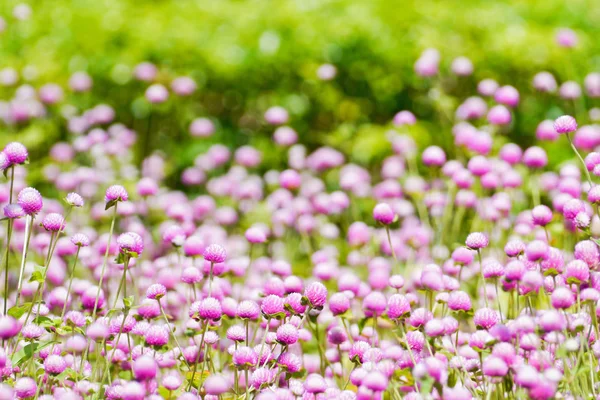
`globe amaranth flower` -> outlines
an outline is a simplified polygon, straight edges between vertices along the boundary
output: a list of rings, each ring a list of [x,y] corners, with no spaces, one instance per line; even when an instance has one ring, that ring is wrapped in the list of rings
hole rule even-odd
[[[166,295],[167,290],[165,286],[161,284],[157,283],[158,284],[153,284],[149,286],[146,292],[146,297],[149,299],[158,300]]]
[[[577,123],[575,119],[571,116],[567,115],[563,115],[554,121],[554,130],[560,134],[567,134],[573,132],[577,130]]]
[[[118,202],[124,202],[128,201],[128,193],[124,187],[120,185],[113,185],[106,189],[105,196],[106,209],[107,209],[113,206]]]
[[[71,238],[71,243],[75,245],[76,246],[82,247],[86,247],[90,245],[90,240],[88,236],[82,233],[75,233]]]
[[[43,206],[43,200],[41,194],[36,189],[31,187],[27,187],[20,191],[17,197],[17,202],[22,208],[25,213],[29,215],[34,215],[40,212]]]
[[[122,254],[126,254],[134,257],[138,257],[142,253],[144,249],[144,243],[142,237],[138,234],[134,232],[127,232],[120,235],[117,239],[117,244],[119,248],[119,252]]]
[[[212,263],[221,263],[225,261],[227,256],[225,249],[221,246],[217,244],[211,244],[204,250],[203,255],[206,260]]]
[[[22,207],[18,204],[9,204],[5,206],[3,210],[5,218],[10,219],[17,219],[22,217],[26,215],[25,212]]]
[[[58,232],[64,229],[65,225],[65,221],[64,217],[60,214],[56,213],[51,213],[46,215],[43,220],[41,225],[49,232]]]
[[[474,250],[478,250],[487,247],[489,243],[489,240],[486,235],[480,232],[475,232],[468,235],[465,243],[467,247]]]
[[[26,147],[22,144],[18,142],[11,142],[5,146],[3,152],[11,166],[14,165],[23,164],[27,162],[28,156],[28,152]]]
[[[318,282],[314,282],[307,286],[304,292],[304,296],[308,299],[309,304],[314,308],[318,309],[322,309],[326,302],[327,298],[328,292],[326,288],[322,283]]]
[[[68,193],[65,199],[66,203],[74,207],[83,207],[84,203],[84,201],[82,197],[78,194],[74,192],[70,192],[72,193]]]

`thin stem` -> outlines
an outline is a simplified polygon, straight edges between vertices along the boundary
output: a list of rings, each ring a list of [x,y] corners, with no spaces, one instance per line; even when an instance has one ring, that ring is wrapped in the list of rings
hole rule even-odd
[[[25,227],[25,237],[26,239],[23,248],[19,277],[17,291],[16,305],[18,305],[20,300],[22,288],[24,270],[27,256],[28,249],[30,242],[31,236],[33,229],[34,215],[29,215],[26,222]]]
[[[92,319],[95,320],[98,306],[99,298],[104,278],[107,262],[108,257],[110,249],[111,240],[113,235],[115,222],[117,213],[117,209],[118,203],[115,203],[113,213],[106,249],[102,267],[101,274],[95,301],[92,315]]]
[[[189,369],[190,367],[186,360],[182,349],[171,327],[170,323],[159,298],[157,300],[161,313],[164,318],[170,333],[174,340],[180,352],[182,358],[184,362],[188,368]]]
[[[66,311],[67,305],[71,291],[74,274],[75,269],[77,265],[79,254],[81,247],[82,246],[78,245],[73,266],[70,273],[69,282],[67,292],[65,299],[65,301],[62,312],[61,313],[61,320],[63,319]]]
[[[4,315],[7,315],[7,310],[9,283],[8,284],[9,266],[10,244],[12,234],[13,226],[13,221],[11,218],[8,222],[7,236],[5,258],[5,270],[4,293]]]
[[[591,176],[587,168],[584,160],[576,148],[571,138],[569,133],[567,133],[566,136],[573,150],[580,161],[586,174],[586,175],[591,188],[593,185],[592,181]]]

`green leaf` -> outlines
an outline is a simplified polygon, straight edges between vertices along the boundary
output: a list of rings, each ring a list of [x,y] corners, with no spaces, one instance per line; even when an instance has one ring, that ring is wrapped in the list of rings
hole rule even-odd
[[[49,346],[53,344],[58,343],[57,341],[50,341],[42,344],[35,342],[30,343],[25,346],[19,351],[13,355],[11,359],[14,366],[18,366],[29,360],[36,352],[40,351]]]
[[[34,282],[43,283],[44,279],[43,273],[39,271],[34,271],[31,276],[29,280],[29,282]]]
[[[31,309],[32,305],[32,302],[28,302],[21,305],[11,307],[6,313],[16,319],[18,319]]]
[[[55,322],[51,319],[47,317],[43,316],[39,316],[35,318],[34,317],[33,323],[42,327],[45,328],[53,327]]]
[[[362,332],[367,323],[369,318],[368,317],[364,317],[358,321],[359,335],[363,333]]]
[[[194,374],[193,372],[187,372],[186,374],[186,378],[188,383],[191,382],[193,387],[198,388],[199,388],[203,381],[210,375],[209,371],[198,371]]]
[[[128,309],[132,307],[134,300],[134,296],[130,296],[123,299],[124,306]]]
[[[107,210],[116,205],[117,204],[117,200],[112,200],[107,203],[106,202],[105,210]]]

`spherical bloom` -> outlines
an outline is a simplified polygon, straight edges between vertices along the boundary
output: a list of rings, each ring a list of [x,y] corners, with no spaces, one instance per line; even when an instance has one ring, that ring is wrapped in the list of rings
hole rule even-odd
[[[212,263],[223,263],[226,259],[227,255],[225,249],[221,246],[217,244],[211,244],[204,250],[203,255],[206,260]]]
[[[393,124],[398,127],[406,125],[413,125],[417,122],[416,118],[412,112],[405,110],[399,112],[394,116],[393,120]]]
[[[118,202],[124,202],[128,201],[128,193],[124,187],[120,185],[114,185],[107,188],[105,195],[105,203]]]
[[[505,377],[508,371],[508,366],[504,360],[497,356],[491,355],[485,359],[482,368],[484,375],[492,377]]]
[[[249,242],[253,244],[264,243],[267,241],[267,236],[264,229],[260,227],[251,227],[245,231],[245,236],[248,241]]]
[[[450,293],[447,304],[449,309],[455,311],[470,311],[472,307],[471,300],[469,296],[466,292],[462,291],[454,291]]]
[[[586,263],[580,260],[573,260],[566,265],[565,270],[564,276],[568,284],[569,283],[574,283],[579,284],[583,282],[587,282],[590,276],[589,267]]]
[[[145,344],[152,346],[159,347],[163,346],[167,344],[169,339],[169,333],[167,329],[161,325],[152,325],[147,331],[145,335]]]
[[[221,303],[217,299],[212,297],[209,297],[202,300],[199,305],[198,314],[201,319],[219,320],[222,316],[222,312]]]
[[[499,322],[499,315],[497,311],[489,308],[481,308],[476,311],[474,315],[473,320],[476,326],[481,327],[485,329],[489,329],[495,325]]]
[[[389,297],[387,306],[388,310],[387,314],[390,319],[397,319],[406,315],[410,313],[411,310],[410,303],[404,295],[400,294],[394,294]]]
[[[556,42],[561,46],[567,48],[571,48],[576,45],[578,40],[577,35],[572,29],[566,28],[561,28],[556,35]]]
[[[314,282],[309,285],[305,288],[304,294],[313,308],[317,308],[318,309],[322,308],[325,304],[327,300],[327,296],[328,292],[325,286],[319,282]]]
[[[15,219],[20,218],[26,215],[23,209],[20,205],[16,204],[8,204],[3,208],[4,216],[8,219]]]
[[[255,320],[259,317],[260,313],[260,308],[256,302],[248,300],[244,300],[239,303],[237,307],[236,314],[238,318],[245,319]]]
[[[279,106],[275,106],[270,108],[265,112],[264,117],[267,122],[272,125],[279,125],[284,124],[288,121],[289,117],[288,111],[284,108]]]
[[[271,317],[284,312],[284,299],[276,295],[272,294],[273,295],[269,295],[262,300],[261,306],[261,310],[266,316]]]
[[[424,164],[428,166],[442,166],[446,161],[446,156],[442,148],[435,146],[430,146],[423,151],[422,158]]]
[[[376,221],[381,223],[385,225],[389,225],[393,222],[395,218],[395,214],[389,205],[385,203],[378,203],[373,210],[373,216]]]
[[[75,233],[71,238],[71,243],[75,245],[76,246],[82,247],[86,247],[90,245],[90,240],[88,236],[82,233]]]
[[[45,216],[42,222],[42,226],[49,232],[58,232],[64,229],[65,223],[64,217],[60,214],[56,213],[50,213]]]
[[[205,379],[204,388],[207,394],[214,396],[219,396],[223,394],[228,392],[230,388],[230,385],[228,381],[224,376],[220,375],[212,375]]]
[[[363,300],[363,310],[366,317],[377,316],[382,315],[386,308],[386,298],[381,292],[377,291],[373,291],[366,296]]]
[[[565,287],[560,287],[555,289],[552,293],[551,298],[551,302],[553,307],[559,309],[567,309],[571,307],[575,302],[575,297],[572,291]]]
[[[146,292],[146,298],[155,300],[154,299],[158,300],[166,295],[167,290],[165,286],[161,284],[157,283],[158,284],[153,284],[149,286]]]
[[[329,302],[329,308],[333,315],[339,315],[345,313],[350,307],[350,300],[348,296],[344,293],[335,293],[330,297]]]
[[[467,247],[474,250],[478,250],[487,247],[489,243],[489,240],[486,235],[480,232],[475,232],[468,235],[465,243]]]
[[[14,391],[17,398],[24,399],[34,397],[37,391],[37,387],[36,382],[31,378],[27,377],[23,377],[18,379],[14,385]]]
[[[66,369],[67,365],[66,361],[62,356],[53,354],[47,357],[44,361],[44,368],[45,372],[51,375],[57,375],[61,373]]]
[[[20,191],[17,198],[17,202],[22,208],[25,213],[29,215],[33,215],[39,213],[43,206],[43,202],[41,194],[35,189],[30,187],[27,187]]]
[[[276,336],[278,342],[284,345],[289,345],[293,344],[297,342],[299,337],[299,331],[297,327],[291,324],[287,323],[282,325],[277,329]]]
[[[251,367],[255,366],[258,362],[258,356],[254,350],[250,347],[242,346],[235,351],[232,356],[232,361],[235,366],[244,368],[247,367]]]
[[[66,203],[74,207],[81,207],[84,205],[84,201],[82,197],[78,194],[74,192],[70,192],[72,193],[68,193],[65,199]]]
[[[147,100],[151,103],[156,103],[156,104],[165,102],[168,99],[169,95],[167,88],[161,84],[152,84],[146,89],[145,96]]]
[[[134,232],[127,232],[120,235],[117,239],[117,244],[119,248],[119,252],[125,254],[131,254],[137,257],[142,253],[144,249],[144,245],[142,237],[138,234]]]
[[[151,380],[155,378],[158,372],[158,365],[153,357],[151,357],[148,355],[143,355],[135,360],[133,366],[133,372],[136,380],[141,381],[146,381]]]
[[[539,205],[534,207],[531,213],[533,222],[536,225],[541,226],[545,226],[552,221],[552,212],[550,208],[544,205]]]
[[[28,152],[26,148],[23,144],[16,142],[11,142],[5,146],[3,152],[6,157],[8,161],[11,165],[22,164],[26,162],[28,157]]]
[[[563,115],[554,121],[554,130],[560,134],[569,133],[573,132],[577,130],[577,123],[575,119],[571,116],[567,115]]]

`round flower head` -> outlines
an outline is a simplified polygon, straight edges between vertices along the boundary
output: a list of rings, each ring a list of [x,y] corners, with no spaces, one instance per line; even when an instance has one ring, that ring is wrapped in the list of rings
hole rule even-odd
[[[236,314],[238,318],[245,319],[255,320],[259,317],[260,313],[260,308],[256,302],[248,300],[244,300],[239,303],[237,307]]]
[[[449,309],[455,311],[470,311],[472,307],[471,300],[469,296],[466,292],[462,291],[454,291],[450,293],[447,304]]]
[[[385,225],[389,225],[393,222],[395,218],[395,214],[389,205],[384,203],[379,203],[374,207],[373,212],[373,216],[376,221],[381,223]]]
[[[135,257],[139,256],[143,252],[144,246],[142,237],[138,234],[134,232],[127,232],[120,235],[117,239],[117,244],[119,248],[119,252],[123,254],[127,254],[131,255]]]
[[[64,225],[65,221],[63,215],[56,213],[51,213],[46,215],[41,224],[47,231],[52,232],[58,232],[64,229]]]
[[[539,205],[534,207],[531,213],[534,224],[540,226],[545,226],[552,221],[552,212],[550,208],[544,205]]]
[[[299,331],[297,327],[291,324],[287,323],[282,325],[277,329],[276,336],[278,342],[284,345],[291,345],[297,342],[299,337]]]
[[[409,314],[411,310],[410,302],[404,295],[400,294],[394,294],[388,299],[387,306],[388,310],[387,314],[390,319],[397,319],[405,316]]]
[[[571,116],[567,115],[563,115],[554,121],[554,130],[560,134],[569,133],[573,132],[577,130],[577,123],[575,119]]]
[[[470,234],[469,234],[465,242],[467,247],[473,250],[478,250],[487,247],[489,243],[489,241],[486,235],[480,232],[475,232]]]
[[[51,375],[57,375],[62,373],[66,368],[67,364],[65,360],[62,356],[53,354],[47,357],[44,361],[44,368],[47,373]]]
[[[201,319],[219,320],[222,316],[222,310],[221,303],[217,299],[212,297],[209,297],[202,300],[199,305],[198,310],[198,314]]]
[[[157,283],[158,284],[153,284],[149,286],[146,292],[146,298],[155,300],[154,299],[158,300],[166,295],[167,290],[165,286],[161,284]]]
[[[267,241],[267,237],[265,231],[265,230],[260,227],[251,227],[246,230],[245,235],[245,236],[248,241],[249,242],[253,244],[263,243]]]
[[[128,193],[124,187],[120,185],[114,185],[107,188],[105,195],[105,203],[107,203],[107,206],[112,203],[128,201]]]
[[[78,194],[74,192],[68,193],[65,199],[68,204],[74,207],[81,207],[84,205],[84,201],[82,197]]]
[[[367,317],[373,316],[377,316],[382,315],[386,308],[386,298],[382,293],[377,291],[373,291],[366,296],[363,300],[363,311]]]
[[[350,300],[345,293],[335,293],[330,297],[329,302],[329,308],[331,312],[335,315],[339,315],[345,313],[350,307]]]
[[[39,213],[43,206],[43,202],[41,194],[35,189],[30,187],[27,187],[20,191],[17,198],[17,202],[22,208],[25,213],[29,215],[33,215]]]
[[[169,98],[169,93],[167,89],[164,85],[160,84],[152,84],[146,89],[145,96],[147,100],[151,103],[156,103],[156,104],[165,102]]]
[[[489,329],[495,325],[499,322],[499,315],[497,311],[489,308],[481,308],[475,312],[473,319],[475,325],[484,329]]]
[[[22,164],[26,162],[28,157],[28,152],[25,146],[20,143],[16,142],[12,142],[7,144],[3,151],[8,161],[11,165]]]
[[[133,372],[136,380],[141,381],[153,380],[156,376],[158,371],[158,366],[154,358],[148,355],[143,355],[135,360],[133,367]]]
[[[327,296],[328,292],[325,286],[319,282],[314,282],[307,286],[304,292],[304,295],[308,300],[310,304],[313,308],[321,309],[325,304],[327,300]]]
[[[206,260],[212,263],[221,263],[225,261],[227,256],[225,249],[221,246],[217,244],[211,244],[204,250],[203,255]]]
[[[4,216],[8,219],[15,219],[20,218],[26,215],[23,209],[20,205],[16,204],[8,204],[3,208]]]
[[[212,375],[205,379],[204,388],[207,394],[213,396],[219,396],[226,393],[230,390],[230,385],[228,380],[222,375]]]
[[[71,238],[71,243],[75,245],[76,246],[82,247],[86,247],[90,245],[90,240],[88,236],[82,233],[75,233]]]
[[[37,390],[37,386],[35,380],[31,378],[27,377],[23,377],[18,379],[14,385],[14,391],[17,398],[22,399],[26,399],[31,398],[36,395]]]

